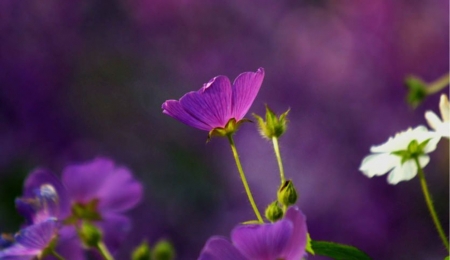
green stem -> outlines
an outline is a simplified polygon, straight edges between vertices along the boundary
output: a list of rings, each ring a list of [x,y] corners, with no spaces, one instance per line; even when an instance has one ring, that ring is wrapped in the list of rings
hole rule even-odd
[[[448,85],[449,85],[450,80],[449,76],[450,77],[449,73],[448,73],[443,76],[432,82],[427,84],[428,86],[426,89],[427,94],[433,94],[438,92],[444,88]]]
[[[242,168],[238,154],[235,145],[234,141],[231,134],[227,135],[232,151],[233,155],[235,159],[238,170],[243,184],[247,194],[250,203],[259,222],[263,224],[263,220],[256,205],[249,187],[244,173]]]
[[[105,245],[102,241],[100,241],[97,246],[97,249],[104,259],[105,260],[114,260],[113,256],[111,254]]]
[[[418,173],[422,188],[423,193],[429,210],[434,223],[440,237],[443,243],[447,250],[448,252],[449,250],[449,243],[447,238],[444,232],[435,210],[433,204],[427,185],[423,169],[422,169],[420,165],[417,157],[415,158],[414,159],[416,164],[418,168]]]
[[[280,154],[278,140],[278,138],[274,136],[272,139],[274,149],[278,164],[280,173],[281,184],[283,184],[285,182],[285,178],[283,166],[282,160]]]
[[[56,259],[61,260],[65,260],[63,257],[53,250],[51,253]]]

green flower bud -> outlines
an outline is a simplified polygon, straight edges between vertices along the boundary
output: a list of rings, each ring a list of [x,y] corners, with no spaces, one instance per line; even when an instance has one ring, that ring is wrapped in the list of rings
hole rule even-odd
[[[88,222],[83,222],[80,229],[79,228],[78,233],[80,238],[87,247],[92,247],[96,248],[98,245],[102,240],[102,234],[100,230],[94,225]]]
[[[269,221],[274,222],[282,218],[284,214],[282,209],[281,208],[278,203],[278,201],[274,201],[266,208],[265,212],[265,216]]]
[[[175,257],[175,251],[171,243],[165,240],[162,240],[158,242],[153,249],[152,255],[152,259],[155,260],[173,260]]]
[[[143,241],[139,246],[135,248],[132,254],[132,260],[149,260],[151,259],[151,255],[150,248],[147,242],[145,241]]]
[[[412,76],[408,76],[405,80],[405,84],[408,89],[407,100],[407,101],[411,106],[415,108],[416,107],[427,97],[427,90],[426,88],[427,84],[420,79],[416,77]]]
[[[296,203],[298,196],[295,188],[291,180],[286,180],[280,187],[278,191],[278,202],[282,205],[287,207]]]
[[[288,121],[286,117],[290,110],[289,109],[278,117],[276,115],[266,104],[266,113],[265,117],[266,121],[265,121],[259,116],[253,113],[253,115],[257,121],[258,125],[258,129],[262,137],[270,140],[274,137],[279,137],[285,133],[287,126]]]

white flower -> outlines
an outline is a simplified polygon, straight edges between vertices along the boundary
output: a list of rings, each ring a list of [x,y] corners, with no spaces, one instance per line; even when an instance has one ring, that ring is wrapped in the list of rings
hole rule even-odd
[[[363,160],[359,169],[364,174],[370,178],[374,176],[378,176],[383,175],[389,172],[387,180],[389,184],[396,184],[401,181],[409,180],[416,176],[418,169],[415,160],[417,158],[422,169],[428,164],[430,159],[427,154],[435,150],[440,137],[433,132],[431,132],[424,126],[419,126],[413,129],[410,128],[406,131],[398,133],[393,137],[389,138],[387,142],[378,146],[370,147],[373,154],[366,156]]]
[[[430,127],[431,128],[436,131],[436,133],[443,137],[450,138],[450,106],[448,98],[445,94],[442,94],[440,98],[439,109],[440,107],[441,118],[438,117],[434,112],[430,111],[426,111],[425,116],[426,119]]]

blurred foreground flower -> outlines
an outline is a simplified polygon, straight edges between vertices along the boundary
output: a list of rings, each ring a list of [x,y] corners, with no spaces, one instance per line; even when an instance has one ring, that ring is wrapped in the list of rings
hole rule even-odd
[[[388,183],[392,184],[396,184],[401,181],[409,180],[416,176],[418,171],[418,166],[416,160],[422,169],[428,164],[430,159],[427,154],[435,150],[440,137],[423,126],[419,126],[413,129],[398,133],[392,139],[392,137],[385,143],[378,146],[374,146],[370,149],[373,154],[366,156],[363,160],[359,169],[368,177],[379,176],[389,172],[388,179]]]
[[[440,110],[441,118],[438,117],[434,112],[430,111],[426,111],[425,116],[426,119],[430,127],[443,137],[450,138],[450,106],[448,98],[445,94],[442,94],[440,98],[439,108]]]
[[[68,166],[64,170],[62,176],[62,182],[66,188],[68,196],[70,201],[72,212],[71,220],[83,220],[92,222],[102,230],[105,243],[109,249],[113,251],[118,248],[131,226],[131,220],[122,213],[137,205],[142,198],[143,190],[141,183],[134,179],[129,169],[122,167],[117,167],[112,160],[104,158],[98,158],[90,162],[84,164]]]
[[[226,239],[221,237],[215,236],[208,240],[201,253],[199,260],[249,260],[253,259],[270,260],[276,259],[293,260],[298,260],[306,255],[305,250],[307,239],[307,235],[306,218],[300,210],[294,206],[288,209],[284,218],[274,223],[264,224],[238,225],[232,232],[231,235],[232,244]]]
[[[256,96],[262,83],[264,76],[264,69],[260,68],[255,72],[244,72],[237,77],[232,86],[228,77],[222,76],[218,76],[212,79],[199,90],[190,92],[181,97],[179,101],[175,100],[168,100],[162,104],[163,113],[168,115],[178,120],[187,125],[203,130],[212,132],[215,129],[226,129],[229,122],[234,118],[233,126],[229,131],[235,131],[240,122],[248,111]]]
[[[127,168],[116,166],[113,161],[105,158],[98,158],[89,163],[68,166],[64,170],[62,176],[62,182],[49,171],[39,169],[32,172],[25,182],[23,198],[16,199],[17,210],[26,218],[28,225],[36,225],[50,218],[54,218],[66,224],[57,230],[58,239],[55,250],[67,259],[84,259],[81,243],[77,237],[77,230],[87,223],[91,223],[99,227],[105,243],[109,250],[114,251],[120,246],[131,226],[131,220],[122,213],[132,208],[140,201],[143,191],[142,185],[135,179]]]

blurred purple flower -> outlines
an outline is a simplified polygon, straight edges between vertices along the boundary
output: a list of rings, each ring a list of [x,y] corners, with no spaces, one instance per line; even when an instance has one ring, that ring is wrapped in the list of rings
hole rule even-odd
[[[105,158],[98,158],[90,162],[78,165],[72,165],[65,168],[62,175],[62,182],[49,171],[41,170],[34,171],[27,179],[24,186],[24,197],[16,200],[16,204],[20,213],[26,217],[28,224],[36,224],[49,217],[54,217],[60,220],[65,220],[75,224],[80,220],[91,221],[102,229],[105,244],[112,251],[116,250],[124,239],[131,226],[130,219],[122,214],[133,207],[141,200],[143,189],[141,184],[135,179],[127,168],[116,166],[113,161]],[[57,249],[61,248],[62,252],[70,251],[69,259],[81,259],[73,255],[82,255],[82,248],[80,242],[76,239],[77,235],[74,228],[70,226],[64,226],[60,231],[60,238]]]
[[[239,225],[232,231],[231,236],[232,243],[221,237],[214,236],[208,240],[201,253],[199,260],[248,260],[252,259],[265,260],[281,259],[288,260],[298,260],[305,256],[305,249],[307,241],[307,235],[306,218],[300,210],[294,206],[288,209],[284,218],[278,222],[266,224],[246,225]]]
[[[162,104],[163,113],[175,118],[187,125],[206,131],[210,131],[216,128],[224,128],[230,119],[234,118],[237,122],[241,120],[248,111],[256,96],[262,83],[264,76],[264,69],[260,68],[255,72],[246,72],[242,73],[237,77],[232,86],[227,76],[218,76],[205,83],[201,89],[196,92],[194,91],[188,93],[181,97],[179,101],[175,100],[168,100]]]
[[[100,227],[103,232],[105,243],[111,251],[118,248],[131,226],[130,219],[122,214],[137,205],[141,199],[143,194],[143,186],[132,175],[129,169],[122,167],[117,167],[112,160],[104,158],[98,158],[90,162],[84,164],[68,166],[64,170],[62,176],[62,181],[67,190],[68,195],[72,209],[84,211],[88,214],[88,218],[94,216],[94,218],[90,220]]]
[[[51,218],[36,224],[31,225],[19,231],[15,236],[15,242],[10,246],[0,252],[0,259],[19,260],[28,260],[35,259],[36,255],[40,259],[41,255],[47,247],[49,247],[50,243],[57,233],[58,227],[58,223],[55,218]]]

